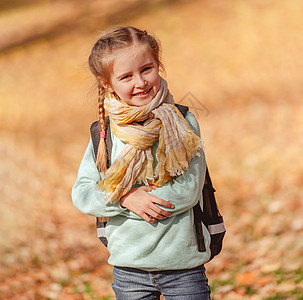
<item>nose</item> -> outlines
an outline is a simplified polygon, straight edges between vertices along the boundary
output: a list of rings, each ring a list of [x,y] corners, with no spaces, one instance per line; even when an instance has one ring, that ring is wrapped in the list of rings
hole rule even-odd
[[[136,87],[140,88],[144,88],[146,84],[146,82],[142,76],[143,75],[138,75],[136,78],[136,79],[135,83]]]

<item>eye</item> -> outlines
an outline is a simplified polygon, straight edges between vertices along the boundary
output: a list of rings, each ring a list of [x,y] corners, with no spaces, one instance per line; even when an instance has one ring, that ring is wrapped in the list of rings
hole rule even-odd
[[[124,80],[130,78],[132,76],[130,75],[126,75],[124,76],[119,80]]]
[[[148,66],[146,68],[145,66],[142,70],[142,72],[144,72],[149,70],[153,67]]]

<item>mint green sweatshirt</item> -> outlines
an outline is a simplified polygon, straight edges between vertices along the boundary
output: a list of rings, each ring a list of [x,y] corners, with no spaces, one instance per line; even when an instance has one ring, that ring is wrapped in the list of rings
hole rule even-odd
[[[153,195],[174,204],[174,209],[163,208],[173,214],[164,220],[159,220],[154,223],[149,223],[134,213],[125,208],[121,207],[119,203],[111,204],[106,203],[101,192],[97,189],[96,185],[102,178],[96,167],[93,146],[90,140],[79,168],[78,175],[72,190],[72,199],[75,206],[78,210],[86,214],[98,217],[110,217],[106,227],[106,236],[108,240],[108,249],[110,253],[108,263],[116,266],[137,268],[149,271],[173,270],[193,268],[207,262],[210,256],[209,245],[210,239],[209,233],[203,224],[204,235],[207,252],[198,252],[194,225],[193,206],[199,201],[203,204],[202,191],[206,167],[204,154],[203,150],[190,161],[188,170],[165,185],[149,192]],[[116,159],[125,144],[111,133],[113,144],[111,156],[112,162]],[[185,118],[195,133],[200,136],[199,125],[194,115],[188,112]],[[152,147],[154,158],[157,162],[156,152],[158,141]]]

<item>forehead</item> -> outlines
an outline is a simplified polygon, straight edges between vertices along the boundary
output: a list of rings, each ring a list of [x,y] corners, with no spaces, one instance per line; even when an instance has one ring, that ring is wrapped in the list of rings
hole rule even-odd
[[[143,66],[144,65],[150,63],[155,63],[155,60],[153,56],[149,47],[145,45],[135,44],[134,45],[118,50],[113,53],[114,57],[113,58],[113,67],[112,71],[114,76],[119,76],[119,73],[131,72],[132,71]]]

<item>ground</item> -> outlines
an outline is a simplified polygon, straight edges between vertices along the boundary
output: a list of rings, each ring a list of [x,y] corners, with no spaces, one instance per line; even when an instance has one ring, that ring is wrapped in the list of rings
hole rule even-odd
[[[57,2],[32,1],[33,5],[12,8],[0,14],[0,26],[13,34],[1,35],[0,76],[0,188],[2,199],[0,206],[0,299],[111,299],[111,266],[107,265],[108,252],[97,239],[93,217],[83,215],[72,206],[70,193],[80,161],[89,138],[89,125],[97,118],[96,87],[86,62],[89,51],[100,29],[115,24],[131,24],[156,34],[161,41],[166,70],[163,74],[177,103],[187,104],[199,119],[208,165],[216,191],[217,199],[227,227],[223,252],[206,266],[214,300],[218,299],[303,299],[303,273],[302,269],[303,241],[302,199],[303,163],[301,152],[303,144],[303,108],[301,99],[303,86],[303,41],[301,37],[303,26],[302,1],[193,1],[151,1],[144,7],[131,11],[137,2],[133,1],[118,2],[115,13],[110,5],[103,7],[104,20],[94,9],[94,0],[84,16],[75,7],[70,24],[68,14],[73,1],[61,1],[59,5],[67,5],[66,10],[60,10],[60,17],[53,9]],[[31,35],[22,33],[22,28],[30,28]],[[35,35],[31,31],[38,27],[41,31]]]

